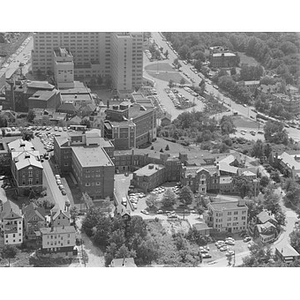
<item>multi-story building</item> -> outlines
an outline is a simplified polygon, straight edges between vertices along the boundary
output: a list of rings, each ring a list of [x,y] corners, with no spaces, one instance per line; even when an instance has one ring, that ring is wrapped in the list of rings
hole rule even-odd
[[[165,182],[166,182],[166,175],[165,168],[163,165],[153,164],[149,164],[139,169],[133,173],[132,184],[135,186],[144,190],[144,192],[148,192],[158,186]]]
[[[73,57],[71,53],[68,49],[64,48],[55,48],[53,52],[53,68],[54,76],[56,84],[59,89],[66,88],[73,88],[74,86],[74,66]]]
[[[22,193],[26,190],[30,191],[31,190],[38,191],[38,192],[42,191],[43,183],[43,167],[39,159],[39,151],[36,151],[31,142],[25,141],[21,139],[17,139],[17,140],[10,142],[8,146],[11,158],[11,170],[18,192]]]
[[[4,244],[7,245],[7,244],[12,245],[22,244],[23,240],[23,219],[22,214],[20,209],[16,204],[9,200],[0,205],[0,216],[1,232],[4,240]]]
[[[27,112],[29,109],[29,103],[28,99],[32,97],[36,92],[41,91],[39,92],[48,91],[55,91],[55,86],[50,84],[46,81],[32,81],[26,80],[28,81],[13,81],[10,85],[6,85],[5,96],[8,103],[10,103],[10,108],[15,111],[20,112]]]
[[[72,172],[82,192],[86,192],[93,198],[99,198],[103,199],[107,197],[113,198],[115,166],[111,158],[113,157],[114,146],[111,142],[101,138],[101,132],[97,128],[84,133],[80,132],[66,133],[59,137],[55,137],[54,142],[54,155],[59,168],[62,173]]]
[[[81,78],[94,76],[111,77],[114,87],[126,95],[142,85],[143,71],[143,33],[125,33],[85,32],[39,32],[34,34],[34,49],[32,54],[33,68],[34,75],[39,72],[46,73],[53,70],[52,59],[52,53],[55,48],[66,48],[72,53],[74,62],[74,77]]]
[[[300,181],[300,151],[293,151],[289,153],[285,152],[284,152],[280,155],[276,154],[274,162],[275,164],[280,170],[283,174],[292,178],[296,181]]]
[[[25,239],[32,240],[36,239],[37,237],[36,233],[39,232],[40,227],[41,228],[46,227],[45,209],[37,206],[35,203],[31,202],[30,204],[23,208],[24,225],[24,229]]]
[[[210,65],[213,67],[221,68],[225,68],[236,67],[238,64],[238,57],[236,53],[233,53],[226,49],[220,46],[213,46],[215,47],[210,47]]]
[[[75,235],[76,231],[74,226],[62,226],[56,227],[53,226],[49,227],[40,228],[41,238],[41,254],[45,255],[49,254],[53,256],[53,254],[59,256],[63,255],[65,257],[72,257],[74,253],[74,249],[76,240]]]
[[[237,201],[232,201],[212,202],[207,205],[209,211],[207,215],[205,216],[207,224],[214,229],[221,232],[224,231],[230,232],[232,233],[241,231],[246,230],[247,226],[247,216],[248,208],[243,200]]]
[[[132,104],[131,102],[124,102],[119,105],[114,105],[110,108],[106,110],[106,119],[103,124],[104,132],[104,137],[113,141],[116,149],[124,150],[126,149],[137,148],[145,144],[150,143],[157,137],[156,128],[157,123],[156,118],[156,110],[153,108],[147,108],[137,103]]]
[[[38,91],[28,98],[28,109],[51,109],[56,110],[61,104],[61,96],[58,90],[56,89],[51,90],[53,91],[41,90]]]

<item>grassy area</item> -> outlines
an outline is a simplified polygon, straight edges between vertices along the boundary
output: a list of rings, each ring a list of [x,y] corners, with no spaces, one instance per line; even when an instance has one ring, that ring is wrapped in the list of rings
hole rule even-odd
[[[257,129],[258,127],[257,123],[256,122],[245,118],[246,117],[238,116],[232,116],[232,119],[234,124],[237,128],[239,127],[246,128],[250,128]]]
[[[153,77],[161,80],[169,82],[171,80],[175,83],[179,84],[182,79],[186,80],[185,81],[185,83],[189,83],[180,73],[174,72],[171,73],[167,71],[160,71],[157,75],[157,72],[155,71],[147,71],[148,74]]]
[[[145,70],[148,71],[174,71],[172,67],[169,63],[153,63],[155,64],[151,64],[145,67]]]
[[[240,58],[240,65],[245,64],[247,64],[251,66],[255,66],[259,64],[254,58],[249,56],[245,55],[246,54],[242,52],[238,52],[238,54]]]

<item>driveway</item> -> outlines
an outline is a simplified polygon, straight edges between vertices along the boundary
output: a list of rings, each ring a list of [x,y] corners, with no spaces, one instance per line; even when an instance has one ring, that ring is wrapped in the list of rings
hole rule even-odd
[[[93,245],[92,241],[90,239],[85,233],[81,232],[81,237],[83,241],[83,244],[80,250],[80,256],[81,266],[90,267],[105,267],[105,261],[103,252],[97,247]],[[81,231],[82,221],[82,217],[81,217],[76,220],[76,224],[79,231]],[[86,259],[82,258],[86,256]]]

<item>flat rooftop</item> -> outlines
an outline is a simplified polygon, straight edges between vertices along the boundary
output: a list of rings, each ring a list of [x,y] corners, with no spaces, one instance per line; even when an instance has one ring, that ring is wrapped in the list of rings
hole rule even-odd
[[[209,204],[214,210],[219,211],[243,208],[247,208],[248,207],[244,204],[245,205],[239,205],[239,201],[226,201],[222,202],[212,202]]]
[[[50,91],[48,90],[40,90],[34,93],[29,99],[30,100],[38,100],[47,101],[58,92],[56,89],[54,89]]]
[[[100,146],[92,147],[78,146],[80,147],[72,147],[73,152],[75,156],[76,156],[82,167],[91,167],[110,166],[114,166],[113,162],[112,161],[105,151]]]
[[[78,93],[80,94],[75,93],[73,94],[62,94],[61,96],[62,102],[68,102],[83,101],[87,101],[91,102],[93,101],[91,95],[88,93]]]
[[[157,171],[162,169],[165,168],[163,165],[155,164],[149,164],[141,168],[134,172],[137,176],[150,176],[157,172]]]

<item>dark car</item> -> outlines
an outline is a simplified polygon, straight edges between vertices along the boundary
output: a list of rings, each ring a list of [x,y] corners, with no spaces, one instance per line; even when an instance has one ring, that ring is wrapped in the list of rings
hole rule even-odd
[[[62,189],[61,191],[62,195],[66,195],[66,193],[65,189]]]

